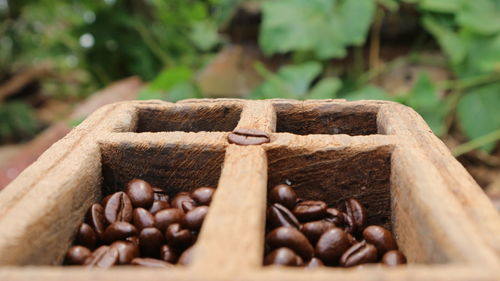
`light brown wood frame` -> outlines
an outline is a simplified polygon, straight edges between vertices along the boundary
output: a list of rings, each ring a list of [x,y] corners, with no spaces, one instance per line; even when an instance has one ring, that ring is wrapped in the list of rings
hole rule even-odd
[[[282,100],[251,101],[234,99],[199,99],[171,103],[159,101],[136,101],[113,104],[101,108],[64,138],[55,144],[0,193],[0,280],[279,280],[500,280],[500,216],[480,188],[416,112],[409,108],[393,102],[328,100],[306,101]],[[196,256],[192,265],[163,270],[124,266],[105,270],[58,266],[89,206],[100,199],[103,194],[120,188],[131,177],[141,177],[161,186],[170,186],[167,191],[189,190],[202,185],[217,185],[217,191],[196,244]],[[327,267],[314,269],[262,267],[267,186],[289,179],[300,194],[314,194],[331,204],[350,196],[367,200],[372,221],[391,227],[401,249],[408,257],[409,265],[393,268],[371,265],[348,269]],[[227,136],[234,128],[251,128],[265,131],[271,135],[270,143],[257,146],[241,146],[227,143]]]

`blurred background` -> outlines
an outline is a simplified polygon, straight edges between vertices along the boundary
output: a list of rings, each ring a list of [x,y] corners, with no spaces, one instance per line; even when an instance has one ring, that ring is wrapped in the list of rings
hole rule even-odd
[[[159,99],[173,101],[188,98],[214,97],[320,99],[327,98],[392,100],[412,107],[424,117],[436,135],[440,137],[500,208],[500,0],[264,0],[258,1],[220,0],[0,0],[0,190],[54,142],[58,140],[99,106],[112,102],[135,99]]]

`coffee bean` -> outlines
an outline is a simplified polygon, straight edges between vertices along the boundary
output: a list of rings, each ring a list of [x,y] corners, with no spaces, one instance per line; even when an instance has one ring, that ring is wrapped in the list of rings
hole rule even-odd
[[[83,265],[86,259],[91,256],[91,252],[88,248],[81,246],[73,246],[68,250],[66,255],[65,258],[65,264],[72,265]]]
[[[101,239],[106,227],[106,223],[104,215],[104,209],[101,204],[96,203],[91,206],[91,207],[87,215],[87,219],[86,220],[90,226],[94,229],[98,237]]]
[[[377,250],[374,246],[363,241],[352,246],[341,256],[340,260],[340,264],[345,267],[349,267],[361,264],[368,263],[376,262],[377,258]]]
[[[178,261],[178,264],[181,265],[188,265],[192,263],[194,259],[195,255],[195,245],[194,245],[189,248],[185,250],[184,251],[180,257]]]
[[[335,208],[328,208],[327,207],[325,220],[333,223],[337,226],[340,227],[345,224],[344,217],[344,213],[341,211]]]
[[[274,203],[271,207],[268,208],[268,221],[272,228],[280,227],[280,226],[300,228],[300,223],[291,211],[284,206],[278,203]]]
[[[158,259],[150,258],[134,258],[131,262],[132,265],[136,265],[140,266],[158,268],[167,268],[175,266],[169,263]]]
[[[258,145],[270,142],[270,138],[269,134],[263,131],[255,129],[240,128],[235,130],[230,134],[229,134],[227,138],[229,143],[234,144],[246,146],[247,145]]]
[[[406,258],[404,255],[404,254],[397,250],[392,250],[385,253],[382,258],[382,263],[388,266],[395,266],[399,265],[407,263],[406,262]]]
[[[167,202],[156,200],[155,200],[152,205],[150,209],[149,210],[150,213],[154,215],[155,214],[159,211],[165,209],[170,208],[170,204]]]
[[[155,257],[159,256],[160,248],[164,241],[163,235],[161,231],[154,227],[143,228],[139,235],[139,244],[142,254],[146,256]]]
[[[183,223],[182,225],[188,229],[193,230],[199,230],[201,227],[206,216],[208,212],[208,206],[199,206],[186,213],[184,217]]]
[[[169,203],[169,197],[167,193],[162,189],[157,187],[153,187],[154,196],[154,200],[156,201],[160,201],[164,202]]]
[[[122,192],[117,192],[111,196],[104,208],[104,213],[105,217],[110,224],[115,223],[113,222],[119,221],[130,222],[132,218],[132,204],[129,198],[126,193]]]
[[[315,250],[316,256],[320,258],[325,264],[329,265],[333,265],[337,264],[340,257],[351,245],[347,236],[346,232],[339,228],[332,228],[323,233],[323,234],[319,239],[316,245]]]
[[[356,234],[362,230],[366,223],[367,215],[366,209],[363,206],[358,200],[352,198],[347,200],[346,199],[345,206],[347,215],[352,218],[353,223],[352,232],[350,233]]]
[[[77,245],[81,245],[87,248],[92,249],[95,247],[97,240],[97,236],[94,230],[88,224],[84,223],[83,222],[80,226],[76,236],[75,244]]]
[[[138,179],[134,179],[129,182],[127,186],[126,193],[130,199],[134,208],[142,208],[149,209],[153,203],[154,199],[154,193],[152,188],[149,183],[143,180]]]
[[[92,255],[87,258],[84,264],[89,267],[109,268],[110,267],[114,265],[118,262],[118,252],[116,248],[114,248],[107,246],[101,246],[92,253]]]
[[[290,249],[285,247],[280,247],[282,248],[275,249],[264,258],[264,265],[275,265],[294,266],[298,266],[298,259],[297,261],[298,256],[295,253],[295,252]]]
[[[305,267],[308,268],[316,268],[324,266],[324,264],[319,258],[313,257],[310,261],[305,264]]]
[[[397,250],[397,245],[390,231],[380,226],[371,225],[364,229],[363,234],[364,239],[369,243],[374,245],[377,249],[380,256],[382,256],[388,251],[393,250]]]
[[[139,256],[139,249],[137,245],[131,242],[120,241],[116,241],[109,247],[114,248],[117,250],[118,254],[118,264],[129,264],[132,260],[133,259]]]
[[[345,213],[342,213],[344,223],[342,228],[348,233],[357,234],[358,230],[357,226],[354,222],[353,218]]]
[[[170,209],[165,209],[160,211],[155,214],[155,226],[162,232],[164,232],[170,224],[177,223],[182,223],[183,220],[185,215],[183,211],[179,209],[175,208],[168,208]]]
[[[108,226],[103,235],[104,241],[108,243],[110,243],[117,240],[124,239],[128,237],[133,236],[137,234],[137,228],[128,222],[118,221]]]
[[[326,203],[322,201],[307,200],[296,204],[292,211],[293,213],[299,221],[304,222],[322,219],[325,217],[327,207]]]
[[[163,245],[160,250],[160,258],[165,261],[173,264],[174,263],[177,261],[177,256],[175,251],[171,246],[167,245]]]
[[[312,246],[305,236],[300,231],[295,228],[291,227],[279,227],[270,232],[266,237],[266,241],[270,247],[275,249],[282,247],[286,247],[291,249],[308,261],[312,257],[314,250]]]
[[[210,205],[215,189],[211,187],[201,187],[192,191],[191,196],[196,202],[197,204],[202,205]]]
[[[315,221],[304,223],[306,224],[301,225],[300,230],[309,240],[312,244],[315,244],[323,233],[329,229],[334,228],[335,224],[334,223],[323,220],[318,220],[320,221]]]
[[[189,193],[185,192],[180,192],[172,199],[171,206],[178,209],[182,210],[185,212],[187,212],[191,210],[195,207],[196,207],[196,203],[191,197]]]
[[[192,245],[191,244],[193,240],[193,236],[190,230],[186,229],[182,229],[180,224],[179,223],[176,223],[169,225],[165,233],[165,236],[169,245],[170,245],[177,248],[184,248],[190,245]]]
[[[293,209],[295,205],[297,198],[297,196],[293,188],[288,185],[284,184],[279,184],[275,186],[274,186],[271,191],[270,190],[269,196],[271,203],[277,203],[282,205],[289,209]]]
[[[143,208],[135,208],[133,212],[133,217],[132,221],[133,223],[139,231],[147,227],[153,227],[155,223],[155,220],[153,215],[145,209]]]

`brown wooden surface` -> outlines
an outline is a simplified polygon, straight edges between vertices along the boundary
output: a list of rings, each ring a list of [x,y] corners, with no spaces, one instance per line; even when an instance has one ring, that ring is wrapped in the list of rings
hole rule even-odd
[[[0,254],[0,280],[312,280],[499,280],[500,270],[500,217],[485,195],[460,164],[454,159],[441,141],[434,136],[421,117],[409,108],[391,102],[373,101],[346,102],[342,100],[298,101],[286,100],[248,101],[232,99],[213,100],[203,99],[171,103],[156,101],[139,101],[119,103],[103,107],[45,153],[0,193]],[[120,188],[128,179],[140,175],[173,193],[208,184],[217,186],[217,191],[196,245],[195,260],[191,266],[165,270],[123,267],[109,270],[87,270],[83,268],[51,267],[17,267],[21,265],[56,265],[60,263],[87,208],[105,194]],[[350,196],[362,199],[371,209],[369,221],[391,227],[401,248],[411,264],[394,269],[371,265],[352,269],[328,268],[314,270],[262,267],[267,186],[289,180],[300,195],[318,197],[332,205]],[[271,142],[258,146],[238,146],[227,142],[227,134],[236,127],[257,129],[271,133]]]

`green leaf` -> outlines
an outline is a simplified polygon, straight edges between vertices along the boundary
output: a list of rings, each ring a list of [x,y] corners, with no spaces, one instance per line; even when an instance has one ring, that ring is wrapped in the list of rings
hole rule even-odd
[[[182,99],[189,98],[199,97],[200,95],[199,91],[195,90],[190,81],[193,75],[192,71],[188,67],[176,67],[165,69],[146,87],[141,90],[138,95],[138,99],[143,100],[155,99],[175,101]]]
[[[470,140],[474,139],[500,129],[500,115],[498,114],[500,106],[500,83],[496,83],[469,90],[460,100],[457,107],[457,113],[459,124],[463,131]],[[494,143],[489,143],[481,148],[487,152],[491,152],[496,144]]]
[[[219,43],[219,37],[217,28],[216,24],[212,21],[206,20],[207,21],[196,22],[192,27],[191,33],[188,35],[193,42],[199,49],[203,51],[207,51],[211,49]]]
[[[496,33],[500,31],[500,14],[496,8],[496,5],[490,0],[476,0],[472,1],[464,1],[464,6],[458,11],[456,19],[457,23],[467,28],[476,33],[486,35],[491,35]]]
[[[336,94],[340,88],[341,88],[342,84],[341,80],[336,77],[330,77],[322,79],[305,97],[307,99],[329,99],[336,98]]]
[[[419,8],[429,11],[436,12],[449,13],[453,13],[457,11],[461,8],[462,0],[420,0],[419,3]]]
[[[458,35],[450,29],[440,24],[434,17],[430,16],[424,16],[423,20],[423,24],[425,28],[433,34],[436,38],[441,47],[444,51],[449,57],[452,63],[456,65],[461,63],[465,58],[467,50],[466,46]]]
[[[148,88],[152,90],[169,90],[173,86],[179,83],[187,81],[192,77],[193,73],[189,68],[182,66],[174,67],[166,69],[159,73],[155,79],[151,82]]]
[[[381,89],[373,85],[366,85],[366,86],[359,90],[358,90],[347,94],[343,97],[350,101],[363,100],[391,100],[391,98]]]
[[[345,43],[352,44],[357,46],[362,45],[365,41],[367,33],[374,16],[375,10],[375,4],[373,0],[348,0],[341,3],[340,14],[342,17],[343,24],[345,37]]]

